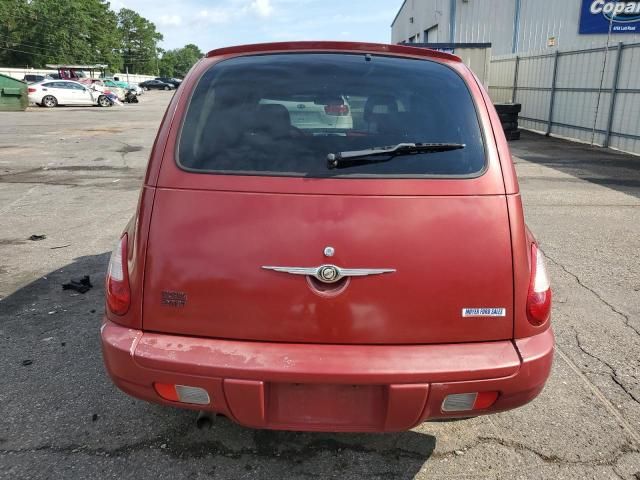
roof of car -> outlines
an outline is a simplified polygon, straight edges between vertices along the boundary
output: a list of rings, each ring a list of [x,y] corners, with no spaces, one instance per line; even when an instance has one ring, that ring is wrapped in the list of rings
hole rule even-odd
[[[237,54],[245,54],[275,51],[359,51],[373,53],[378,53],[419,56],[444,59],[452,61],[461,62],[460,57],[450,54],[426,48],[413,47],[405,45],[399,45],[353,42],[323,41],[300,41],[298,42],[285,42],[265,43],[244,45],[225,47],[209,51],[205,57],[209,58],[222,55]]]
[[[74,80],[68,79],[58,79],[48,78],[50,79],[45,79],[36,83],[41,84],[46,83],[61,82],[68,82],[83,86],[85,86],[83,84]]]

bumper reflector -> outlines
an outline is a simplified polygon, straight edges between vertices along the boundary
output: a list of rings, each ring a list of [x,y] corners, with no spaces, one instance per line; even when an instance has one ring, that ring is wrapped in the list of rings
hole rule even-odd
[[[204,388],[181,385],[154,383],[154,387],[159,396],[167,400],[184,403],[205,405],[210,403],[210,398],[207,391]]]
[[[453,412],[477,410],[485,409],[494,404],[498,397],[498,392],[473,392],[475,393],[451,394],[446,397],[441,407],[443,412]]]

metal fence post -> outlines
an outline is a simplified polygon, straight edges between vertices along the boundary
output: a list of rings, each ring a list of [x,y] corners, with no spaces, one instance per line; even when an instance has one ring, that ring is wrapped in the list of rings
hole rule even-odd
[[[556,86],[558,64],[559,52],[558,50],[555,51],[554,60],[553,73],[551,89],[550,98],[549,112],[547,129],[546,136],[550,136],[552,125],[554,105],[555,100]]]
[[[517,54],[515,58],[514,77],[512,93],[512,99],[511,103],[516,103],[516,98],[518,83],[518,78],[519,68],[520,58]]]
[[[603,148],[608,148],[609,144],[614,116],[619,76],[621,65],[621,59],[624,47],[623,42],[618,42],[617,54],[613,80],[610,96],[609,114],[608,117],[606,132],[603,144]]]

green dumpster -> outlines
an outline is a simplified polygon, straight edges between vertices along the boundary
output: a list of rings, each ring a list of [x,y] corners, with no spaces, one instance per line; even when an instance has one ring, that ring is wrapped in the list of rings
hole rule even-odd
[[[28,87],[26,83],[6,75],[0,74],[0,111],[24,111],[28,106],[28,94],[27,89]]]

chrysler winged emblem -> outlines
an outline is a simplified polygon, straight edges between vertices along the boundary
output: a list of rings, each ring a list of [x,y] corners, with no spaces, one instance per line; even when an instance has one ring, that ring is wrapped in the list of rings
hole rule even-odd
[[[397,269],[383,268],[342,268],[335,265],[327,264],[314,267],[299,267],[277,266],[262,266],[263,269],[286,273],[296,275],[301,275],[313,277],[321,282],[330,284],[335,283],[346,277],[359,277],[389,273],[394,273]]]

